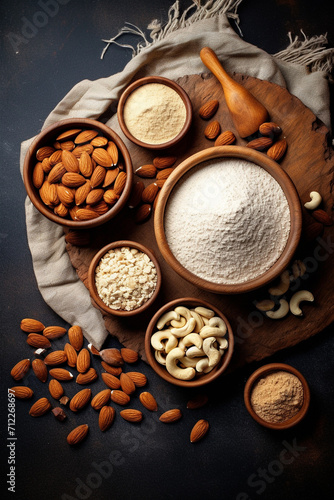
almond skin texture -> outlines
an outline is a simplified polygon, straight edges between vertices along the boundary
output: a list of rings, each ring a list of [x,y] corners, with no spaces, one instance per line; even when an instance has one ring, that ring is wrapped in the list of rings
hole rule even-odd
[[[267,155],[275,161],[278,162],[284,155],[287,149],[287,143],[286,139],[281,139],[274,143],[267,151]]]
[[[127,363],[135,363],[139,358],[139,356],[137,352],[132,349],[128,348],[121,348],[121,353],[123,360]]]
[[[82,424],[75,428],[68,434],[67,439],[67,443],[70,445],[76,445],[83,441],[83,439],[87,436],[89,428],[87,424]]]
[[[49,370],[49,374],[54,378],[59,381],[68,381],[73,379],[73,374],[67,370],[63,368],[53,368]]]
[[[62,364],[66,362],[67,358],[66,353],[62,350],[58,350],[50,353],[45,357],[44,361],[46,365],[53,366],[57,366]]]
[[[96,394],[93,398],[91,402],[91,406],[96,410],[100,410],[101,408],[109,403],[110,399],[110,395],[111,391],[109,389],[105,389]]]
[[[62,386],[59,381],[55,379],[51,379],[49,383],[49,390],[50,394],[54,399],[58,400],[63,396],[64,392],[64,390]]]
[[[90,141],[95,138],[98,134],[99,133],[95,130],[84,130],[75,137],[74,142],[74,143],[79,145]]]
[[[179,420],[182,416],[182,414],[180,410],[178,409],[172,409],[165,412],[160,416],[159,420],[164,423],[171,423]]]
[[[84,204],[88,195],[92,189],[89,179],[84,184],[76,189],[75,194],[75,202],[77,206]]]
[[[92,161],[90,155],[86,152],[84,151],[81,155],[79,159],[79,170],[81,174],[85,177],[89,177],[92,175],[93,171],[93,166]]]
[[[22,330],[27,333],[40,332],[44,331],[45,326],[40,321],[33,319],[26,318],[21,321],[20,327],[21,329]]]
[[[157,411],[158,407],[157,403],[154,397],[148,392],[142,392],[139,397],[140,400],[144,407],[150,411]]]
[[[152,212],[152,207],[151,205],[146,203],[138,207],[135,214],[135,222],[138,224],[145,222],[150,216]]]
[[[120,367],[114,367],[103,361],[101,361],[101,365],[107,373],[109,373],[115,376],[119,376],[121,374],[122,370],[122,368]]]
[[[17,381],[22,379],[27,373],[30,367],[31,363],[30,364],[30,359],[25,359],[20,361],[12,368],[11,372],[11,376]]]
[[[135,174],[140,177],[145,178],[153,178],[156,176],[157,172],[157,171],[156,167],[152,164],[145,164],[147,165],[143,165],[136,169]]]
[[[142,202],[152,204],[154,201],[158,193],[159,189],[158,185],[155,183],[151,183],[146,187],[142,193]]]
[[[73,412],[76,412],[80,410],[89,403],[89,402],[91,398],[91,390],[89,389],[82,389],[82,390],[75,394],[72,398],[70,402],[69,407]]]
[[[130,400],[130,396],[120,390],[112,390],[110,396],[112,401],[120,405],[124,405],[128,404]]]
[[[34,394],[32,390],[28,387],[24,386],[15,386],[10,389],[10,392],[15,395],[16,398],[19,399],[25,400],[26,399],[30,399],[33,395]]]
[[[29,414],[34,417],[39,417],[47,413],[51,408],[51,404],[47,398],[43,397],[38,400],[34,403],[30,409]]]
[[[130,198],[128,202],[128,207],[132,209],[137,207],[141,201],[142,197],[142,194],[145,188],[144,184],[142,181],[138,181],[133,185]]]
[[[217,146],[229,145],[234,143],[236,141],[236,137],[232,131],[223,131],[216,139],[214,145]]]
[[[71,172],[78,173],[80,172],[78,159],[71,151],[63,150],[62,153],[62,163],[64,166],[67,172]]]
[[[130,395],[135,392],[136,388],[135,384],[134,383],[130,377],[125,373],[121,373],[120,378],[120,384],[121,388],[126,394]]]
[[[116,195],[120,196],[124,189],[126,183],[127,175],[125,172],[121,171],[115,180],[114,185],[114,190],[116,194]]]
[[[124,362],[124,361],[120,352],[119,349],[113,348],[108,348],[110,349],[105,349],[100,351],[100,355],[101,359],[107,363],[112,366],[118,367],[123,366]]]
[[[127,409],[120,411],[120,414],[124,420],[134,423],[137,423],[143,420],[143,415],[141,411],[134,409]]]
[[[115,376],[109,373],[102,373],[101,376],[105,384],[111,389],[118,389],[121,387],[121,383],[119,379]]]
[[[94,368],[90,368],[86,373],[79,373],[79,374],[76,379],[76,383],[80,384],[81,385],[85,385],[90,383],[97,379],[98,375],[95,369]]]
[[[156,168],[160,170],[161,169],[172,167],[175,163],[177,159],[178,158],[170,156],[168,157],[157,157],[153,159],[153,164]]]
[[[61,141],[73,139],[77,134],[81,132],[81,129],[70,129],[60,134],[56,139],[57,141]]]
[[[202,119],[207,120],[213,117],[217,110],[219,106],[219,104],[218,100],[211,100],[204,104],[203,104],[199,110],[199,115]]]
[[[70,344],[74,347],[76,351],[78,351],[82,348],[84,339],[81,327],[77,325],[73,325],[68,331],[68,335]]]
[[[88,208],[79,208],[76,214],[78,220],[90,220],[95,218],[99,216],[99,214],[92,209]]]
[[[168,178],[170,174],[174,171],[174,167],[170,167],[159,171],[156,176],[156,179],[159,180],[163,180]]]
[[[266,122],[262,124],[261,124],[259,128],[259,131],[262,135],[267,136],[275,136],[279,135],[282,131],[281,127],[275,123],[273,122]]]
[[[63,337],[67,331],[65,328],[57,326],[48,326],[50,327],[46,327],[43,331],[43,335],[50,340],[51,340]]]
[[[86,198],[86,203],[90,205],[94,205],[98,203],[98,202],[102,200],[104,194],[104,190],[102,189],[94,189],[90,191]]]
[[[206,138],[210,140],[214,140],[217,138],[221,131],[221,127],[218,121],[215,120],[215,121],[210,122],[206,127],[204,131],[204,134]]]
[[[251,141],[246,144],[246,147],[260,151],[266,150],[267,149],[271,146],[273,142],[271,138],[267,137],[261,137]]]
[[[76,188],[82,186],[86,181],[85,177],[78,173],[72,172],[66,172],[62,177],[62,183],[66,186],[72,188]]]
[[[36,376],[40,381],[44,383],[47,380],[48,376],[48,371],[44,361],[41,359],[34,359],[32,362],[32,368]]]
[[[326,226],[331,226],[333,223],[333,219],[328,213],[321,209],[317,209],[312,212],[313,217],[319,222]]]
[[[76,367],[77,361],[77,353],[73,346],[71,344],[67,343],[66,343],[64,347],[64,351],[67,357],[67,362],[68,366],[73,367],[73,368]]]
[[[36,159],[39,161],[41,161],[45,158],[49,158],[51,155],[55,150],[53,147],[48,146],[44,146],[39,149],[36,154]]]
[[[147,377],[143,374],[139,372],[127,372],[127,375],[132,379],[136,386],[137,387],[144,387],[147,383]]]
[[[207,433],[209,429],[209,422],[201,418],[194,426],[191,431],[190,435],[190,439],[191,443],[197,442],[203,438]]]
[[[85,348],[82,348],[78,354],[77,359],[77,365],[76,365],[78,373],[84,373],[89,369],[90,365],[90,355],[89,351]]]
[[[91,186],[93,189],[103,184],[106,174],[106,170],[103,166],[99,165],[98,165],[93,172],[92,177],[91,175],[90,182]]]
[[[58,184],[57,187],[57,191],[59,199],[63,204],[67,207],[71,206],[74,201],[74,193],[72,189],[62,185],[63,184]]]
[[[106,187],[111,186],[111,185],[115,180],[117,177],[119,173],[119,168],[114,168],[116,169],[111,169],[107,170],[102,187]]]
[[[81,158],[80,157],[83,152],[87,152],[89,155],[92,154],[94,148],[93,147],[91,144],[83,144],[85,145],[81,145],[74,148],[72,152],[77,158]]]
[[[44,181],[44,171],[42,167],[42,163],[41,162],[37,162],[33,170],[32,179],[33,184],[38,190],[41,187]]]
[[[50,340],[48,339],[44,336],[38,333],[30,333],[27,337],[26,342],[27,340],[28,345],[29,345],[36,348],[50,348],[51,346]]]
[[[119,156],[118,149],[116,145],[113,141],[110,141],[108,142],[107,151],[110,156],[112,160],[113,165],[116,166],[118,162]]]
[[[197,409],[203,407],[208,401],[208,396],[205,394],[199,394],[194,397],[187,402],[187,408],[193,410],[193,409]]]
[[[92,154],[92,158],[96,161],[97,164],[103,167],[110,167],[114,164],[110,155],[105,149],[101,148],[95,148]]]
[[[103,406],[99,414],[99,426],[101,431],[103,432],[109,429],[113,422],[115,417],[115,413],[116,413],[114,408],[109,406]]]

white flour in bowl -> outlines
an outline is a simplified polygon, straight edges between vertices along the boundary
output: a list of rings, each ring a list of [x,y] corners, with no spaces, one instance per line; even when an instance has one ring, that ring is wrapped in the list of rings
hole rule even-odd
[[[279,183],[265,170],[251,162],[240,159],[221,158],[201,163],[185,174],[172,190],[166,207],[164,223],[167,242],[176,259],[188,270],[199,277],[216,284],[239,284],[261,276],[278,260],[286,245],[290,231],[290,213],[287,199]]]

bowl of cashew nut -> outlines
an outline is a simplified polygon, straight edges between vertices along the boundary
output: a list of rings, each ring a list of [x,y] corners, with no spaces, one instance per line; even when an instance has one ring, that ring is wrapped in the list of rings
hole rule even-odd
[[[145,339],[145,350],[148,361],[157,374],[172,384],[185,387],[198,387],[213,381],[225,371],[232,357],[234,345],[234,340],[231,327],[226,317],[213,305],[201,299],[188,297],[176,299],[167,303],[157,311],[147,327]]]

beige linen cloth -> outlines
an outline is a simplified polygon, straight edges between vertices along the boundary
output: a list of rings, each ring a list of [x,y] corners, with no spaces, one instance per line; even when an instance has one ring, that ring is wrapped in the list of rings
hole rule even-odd
[[[167,26],[159,26],[156,21],[151,24],[153,43],[146,40],[137,47],[136,54],[120,73],[94,81],[85,80],[79,83],[71,90],[48,116],[42,128],[69,117],[77,117],[97,119],[116,102],[127,85],[133,80],[150,75],[159,75],[174,79],[207,71],[198,55],[202,47],[209,46],[215,51],[228,73],[237,72],[273,82],[286,88],[312,110],[314,114],[330,128],[328,75],[333,59],[333,51],[324,48],[325,38],[316,37],[302,41],[290,39],[290,47],[274,57],[256,47],[245,42],[230,26],[228,17],[238,18],[236,11],[241,0],[211,0],[201,7],[200,0],[196,0],[187,12],[180,13],[178,1],[171,6]],[[39,213],[27,197],[25,204],[27,233],[35,275],[39,289],[46,303],[61,317],[70,324],[80,324],[88,341],[100,349],[108,334],[101,313],[91,303],[88,291],[77,275],[66,252],[63,228],[50,221]],[[22,143],[20,164],[22,169],[24,157],[33,138]],[[114,115],[106,124],[119,131],[117,120]],[[117,43],[118,35],[106,43]],[[311,72],[306,65],[313,67]]]

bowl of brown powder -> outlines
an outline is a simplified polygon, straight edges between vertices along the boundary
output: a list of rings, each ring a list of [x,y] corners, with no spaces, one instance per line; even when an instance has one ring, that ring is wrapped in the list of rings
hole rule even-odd
[[[164,77],[150,76],[138,80],[128,86],[121,96],[118,106],[117,115],[120,126],[126,137],[137,145],[150,149],[165,149],[173,146],[183,139],[189,130],[192,119],[192,107],[191,102],[187,94],[180,85],[173,81]]]
[[[260,424],[271,429],[287,429],[299,423],[306,416],[310,401],[310,393],[308,385],[302,374],[292,366],[280,363],[272,363],[261,367],[252,374],[245,385],[244,394],[244,399],[246,407],[251,416]]]

